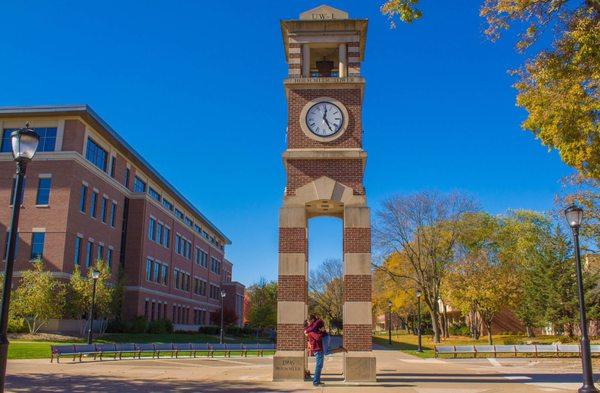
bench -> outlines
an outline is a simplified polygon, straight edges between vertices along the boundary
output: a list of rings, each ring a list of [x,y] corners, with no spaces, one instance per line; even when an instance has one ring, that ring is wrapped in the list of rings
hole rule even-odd
[[[104,356],[112,356],[113,360],[122,359],[123,355],[132,355],[133,358],[141,359],[142,355],[150,355],[154,358],[160,359],[163,354],[170,354],[172,358],[177,358],[181,355],[188,353],[190,357],[196,357],[198,353],[206,353],[208,357],[214,357],[215,352],[223,352],[225,357],[231,357],[231,353],[238,353],[240,356],[247,357],[249,351],[256,351],[257,355],[263,357],[265,350],[275,350],[275,344],[232,344],[188,343],[130,343],[116,344],[109,343],[105,344],[85,344],[51,345],[51,364],[55,358],[59,364],[60,356],[66,356],[73,357],[73,362],[77,357],[81,363],[83,356],[91,356],[95,361],[98,356],[101,362]]]
[[[525,355],[532,355],[536,357],[540,354],[551,354],[556,356],[560,356],[560,354],[575,355],[579,356],[581,352],[580,346],[576,344],[560,344],[556,345],[552,344],[526,344],[522,345],[483,345],[461,346],[435,346],[435,357],[442,355],[451,355],[455,358],[460,354],[472,354],[474,358],[479,354],[491,354],[495,357],[500,354],[510,354],[516,357],[520,354]],[[591,354],[600,353],[600,345],[591,345]]]

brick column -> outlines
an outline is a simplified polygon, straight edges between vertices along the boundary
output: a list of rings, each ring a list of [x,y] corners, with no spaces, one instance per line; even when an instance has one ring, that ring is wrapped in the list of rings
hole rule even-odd
[[[307,308],[307,226],[305,207],[283,207],[280,211],[279,248],[278,302],[277,311],[277,349],[273,362],[273,380],[304,380],[305,344],[305,338],[303,334],[303,323],[306,318]]]
[[[372,323],[371,300],[372,281],[371,274],[371,242],[370,211],[368,207],[344,207],[344,231],[343,240],[344,262],[344,305],[343,309],[344,327],[344,346],[348,351],[345,357],[344,370],[346,381],[376,381],[376,369],[375,358],[372,353]]]

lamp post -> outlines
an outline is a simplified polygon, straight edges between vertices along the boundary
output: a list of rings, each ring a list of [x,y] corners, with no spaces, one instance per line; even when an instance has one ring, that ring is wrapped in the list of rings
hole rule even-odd
[[[392,326],[391,328],[392,320],[392,316],[391,312],[392,302],[390,301],[389,300],[387,304],[388,308],[388,317],[389,315],[388,324],[388,344],[391,345],[392,345]]]
[[[100,276],[100,272],[95,268],[92,272],[93,287],[92,288],[92,296],[89,315],[89,325],[87,343],[92,345],[93,333],[93,326],[95,306],[96,285],[97,281]]]
[[[583,376],[583,385],[577,392],[584,393],[598,392],[594,385],[590,351],[590,344],[588,334],[586,314],[584,296],[584,292],[581,267],[581,263],[579,239],[579,230],[583,217],[583,209],[573,204],[563,211],[573,234],[575,251],[577,283],[578,289],[580,316],[581,344],[581,352]]]
[[[220,294],[221,296],[221,314],[220,333],[220,343],[223,344],[224,336],[224,299],[226,295],[226,291],[221,290]]]
[[[18,226],[20,210],[22,200],[23,186],[27,163],[31,161],[36,152],[39,142],[39,138],[36,132],[29,128],[29,122],[25,127],[12,132],[10,137],[11,141],[13,157],[16,164],[16,175],[12,200],[12,212],[8,235],[8,239],[6,251],[6,261],[2,299],[0,314],[0,392],[4,391],[8,347],[9,343],[7,334],[10,294],[12,287],[12,281],[15,253],[15,247],[18,234]]]
[[[422,347],[421,323],[421,298],[422,292],[419,290],[416,291],[417,302],[418,324],[417,328],[418,338],[418,347],[417,352],[423,352]]]

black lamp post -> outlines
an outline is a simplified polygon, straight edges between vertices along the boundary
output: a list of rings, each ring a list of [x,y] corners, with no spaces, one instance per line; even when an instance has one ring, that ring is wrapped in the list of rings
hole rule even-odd
[[[6,261],[2,299],[0,314],[0,392],[4,391],[8,347],[9,343],[7,334],[10,294],[12,287],[12,281],[15,253],[15,246],[18,233],[18,224],[21,204],[22,200],[23,184],[27,163],[32,159],[36,152],[39,142],[39,138],[36,132],[29,128],[29,122],[25,127],[12,132],[10,136],[14,160],[16,163],[16,178],[14,184],[14,189],[12,203],[12,212],[8,235],[8,239],[6,251]]]
[[[389,316],[388,323],[388,344],[391,345],[392,345],[392,316],[391,312],[392,302],[390,301],[389,300],[387,304],[388,306],[388,318]]]
[[[422,347],[421,323],[421,296],[422,294],[420,290],[416,291],[417,302],[418,324],[417,328],[418,338],[418,347],[417,352],[423,352]]]
[[[92,288],[92,297],[90,306],[89,319],[89,325],[87,343],[92,345],[93,335],[93,326],[95,307],[96,285],[97,281],[100,276],[100,272],[95,268],[92,272],[93,287]]]
[[[578,288],[580,315],[581,344],[581,350],[583,377],[583,385],[577,392],[584,393],[598,392],[594,385],[590,349],[590,343],[588,335],[587,323],[584,296],[584,292],[582,276],[579,237],[579,230],[583,217],[583,209],[573,204],[566,209],[564,213],[568,223],[571,228],[573,233],[575,251],[577,282]]]
[[[226,295],[226,292],[222,290],[220,293],[221,297],[221,313],[220,332],[220,343],[223,344],[224,336],[224,299]]]

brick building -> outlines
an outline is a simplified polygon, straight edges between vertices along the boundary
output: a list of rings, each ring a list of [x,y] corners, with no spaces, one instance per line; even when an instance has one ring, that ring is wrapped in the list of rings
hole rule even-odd
[[[6,209],[0,209],[0,235],[6,243],[15,166],[11,155],[10,132],[28,122],[41,138],[37,153],[27,170],[20,222],[15,269],[15,277],[28,268],[31,260],[41,256],[47,266],[57,277],[68,279],[77,265],[84,275],[97,258],[105,260],[111,268],[113,282],[121,266],[125,274],[125,288],[124,317],[146,316],[150,320],[162,318],[171,319],[177,328],[191,329],[214,320],[220,312],[220,293],[222,288],[233,302],[244,294],[244,285],[232,282],[232,264],[225,259],[225,247],[231,241],[163,177],[88,106],[15,107],[0,108],[0,128],[3,132],[0,152],[0,201],[4,201]],[[243,310],[235,309],[241,322]]]

